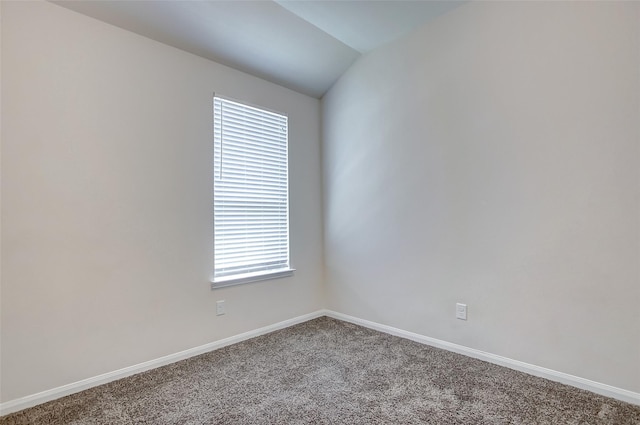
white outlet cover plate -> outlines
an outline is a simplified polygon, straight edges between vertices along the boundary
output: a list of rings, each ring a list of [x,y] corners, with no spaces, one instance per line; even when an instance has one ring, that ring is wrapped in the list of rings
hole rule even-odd
[[[467,304],[457,303],[456,306],[456,318],[463,320],[467,320]]]

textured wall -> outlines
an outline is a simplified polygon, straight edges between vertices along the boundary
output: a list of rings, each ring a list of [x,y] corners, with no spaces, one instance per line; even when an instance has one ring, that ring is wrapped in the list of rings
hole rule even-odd
[[[634,391],[640,391],[640,65],[640,6],[636,3],[594,2],[477,2],[462,6],[406,37],[361,58],[323,98],[323,165],[324,169],[326,282],[329,309]],[[468,303],[469,321],[455,320],[455,302]]]
[[[322,241],[319,101],[45,2],[2,2],[2,258],[1,401],[6,401],[129,366],[317,310],[322,305]],[[216,92],[290,114],[291,231],[292,261],[297,270],[294,277],[211,291],[209,281],[212,269],[212,94]],[[215,300],[226,299],[227,315],[215,317]]]

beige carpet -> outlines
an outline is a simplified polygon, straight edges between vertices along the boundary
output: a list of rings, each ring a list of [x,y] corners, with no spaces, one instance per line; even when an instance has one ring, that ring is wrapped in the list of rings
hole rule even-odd
[[[373,424],[640,424],[640,407],[628,404],[522,373],[343,322],[323,317],[293,327],[95,388],[7,416],[0,419],[1,425],[18,424]]]

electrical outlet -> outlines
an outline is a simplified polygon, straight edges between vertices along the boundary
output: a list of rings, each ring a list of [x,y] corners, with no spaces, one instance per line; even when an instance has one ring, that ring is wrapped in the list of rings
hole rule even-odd
[[[225,304],[225,300],[221,300],[216,302],[216,315],[218,316],[223,315],[226,313]]]
[[[456,318],[462,320],[467,320],[467,305],[465,304],[457,303],[456,306]]]

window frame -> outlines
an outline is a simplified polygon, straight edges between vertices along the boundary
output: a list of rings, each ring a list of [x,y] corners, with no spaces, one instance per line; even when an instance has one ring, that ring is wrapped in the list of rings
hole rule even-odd
[[[290,173],[289,150],[289,118],[288,114],[258,105],[213,93],[212,102],[212,142],[215,147],[215,103],[217,98],[224,102],[228,101],[269,113],[276,114],[287,118],[286,155],[286,173],[287,179],[286,183],[287,203],[286,223],[287,229],[287,259],[288,267],[276,269],[259,271],[254,274],[247,276],[247,273],[219,277],[215,277],[216,269],[215,251],[216,245],[215,202],[216,179],[215,172],[215,148],[213,162],[214,166],[212,177],[212,193],[213,197],[212,202],[213,207],[211,221],[213,227],[212,231],[213,241],[212,263],[211,288],[214,289],[250,283],[268,280],[279,279],[293,275],[296,270],[292,264],[291,239],[291,227],[290,223],[291,207]]]

